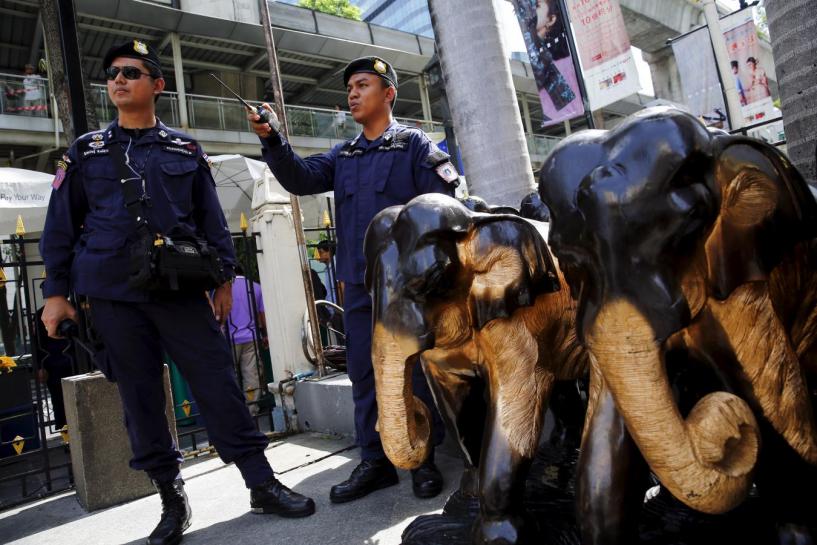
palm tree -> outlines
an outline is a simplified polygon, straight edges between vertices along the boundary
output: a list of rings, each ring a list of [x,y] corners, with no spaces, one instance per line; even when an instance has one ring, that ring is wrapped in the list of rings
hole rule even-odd
[[[522,198],[535,189],[529,155],[507,55],[502,45],[499,23],[495,5],[492,0],[429,0],[432,24],[454,126],[461,151],[470,194],[481,197],[492,205],[506,205],[518,207]]]
[[[815,184],[815,136],[817,132],[817,71],[813,68],[817,53],[817,17],[814,12],[814,0],[766,0],[765,5],[781,100],[788,155],[810,184]]]

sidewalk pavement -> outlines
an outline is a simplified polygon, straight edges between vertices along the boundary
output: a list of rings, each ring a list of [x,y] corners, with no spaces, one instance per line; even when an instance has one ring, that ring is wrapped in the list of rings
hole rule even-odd
[[[440,452],[436,456],[437,464],[445,476],[445,487],[442,494],[430,500],[419,500],[412,495],[410,473],[400,470],[400,485],[376,492],[360,500],[340,505],[331,504],[328,497],[330,486],[347,478],[359,459],[351,439],[308,433],[293,436],[271,444],[266,454],[282,483],[315,499],[317,510],[315,515],[302,519],[286,519],[273,515],[256,515],[249,512],[249,493],[234,465],[225,465],[216,457],[184,465],[182,471],[193,514],[192,526],[185,534],[184,545],[229,545],[247,543],[275,545],[398,545],[403,529],[418,515],[440,512],[446,499],[458,486],[462,468],[460,460]],[[0,513],[0,542],[16,545],[134,545],[143,543],[160,516],[160,502],[157,494],[125,504],[89,514],[82,510],[73,491]]]

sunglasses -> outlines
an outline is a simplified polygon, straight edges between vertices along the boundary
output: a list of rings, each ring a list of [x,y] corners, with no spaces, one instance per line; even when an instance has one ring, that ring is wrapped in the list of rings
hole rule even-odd
[[[144,75],[152,77],[150,73],[142,72],[138,67],[132,66],[126,66],[122,67],[114,66],[110,66],[104,71],[108,80],[115,80],[121,71],[126,80],[137,80]]]

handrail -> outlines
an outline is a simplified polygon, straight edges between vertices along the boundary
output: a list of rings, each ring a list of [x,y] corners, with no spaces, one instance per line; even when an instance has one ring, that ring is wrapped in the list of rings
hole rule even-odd
[[[233,117],[236,110],[242,108],[233,98],[186,93],[186,101],[190,126],[194,128],[250,132],[249,123],[244,119]],[[291,136],[301,136],[321,138],[347,139],[352,138],[362,130],[361,126],[354,122],[350,112],[345,110],[340,111],[346,116],[344,125],[335,125],[335,117],[339,111],[326,108],[298,105],[286,105],[287,110],[295,115],[296,120],[291,128]],[[157,108],[162,119],[171,126],[177,126],[179,118],[178,109],[178,93],[173,91],[164,91],[165,100],[158,103]],[[97,114],[101,124],[112,120],[115,110],[107,95],[107,88],[106,84],[92,83],[91,88],[98,95]],[[400,117],[396,117],[397,122],[411,126],[419,126],[430,132],[442,132],[443,124],[439,121]],[[526,134],[529,140],[529,149],[534,150],[537,145],[542,146],[541,142],[560,139],[543,135]],[[22,81],[27,76],[0,73],[0,80],[13,78]],[[46,93],[50,93],[49,79],[37,76],[46,83]],[[247,100],[252,104],[261,104],[263,101]],[[41,116],[48,117],[48,112],[43,111]]]

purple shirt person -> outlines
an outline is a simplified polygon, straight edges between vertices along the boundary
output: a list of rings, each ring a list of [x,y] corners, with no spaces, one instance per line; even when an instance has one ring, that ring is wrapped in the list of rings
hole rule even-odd
[[[249,404],[249,409],[252,415],[258,414],[258,407],[257,402],[262,390],[263,366],[259,351],[265,346],[256,346],[254,340],[256,332],[260,329],[263,333],[265,326],[264,306],[260,284],[249,281],[242,273],[237,274],[232,286],[232,296],[233,304],[226,327],[227,332],[233,344],[235,360],[239,363],[241,384]],[[259,337],[262,341],[262,345],[266,345],[266,335],[262,333]],[[256,315],[254,315],[250,293],[254,298]]]

